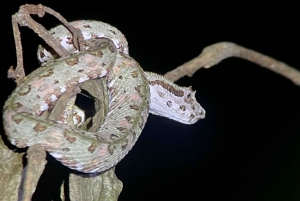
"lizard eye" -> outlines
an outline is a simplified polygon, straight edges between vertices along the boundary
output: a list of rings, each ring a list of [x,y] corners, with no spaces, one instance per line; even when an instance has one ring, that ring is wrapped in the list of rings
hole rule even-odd
[[[187,96],[187,98],[191,98],[191,94],[190,92]]]

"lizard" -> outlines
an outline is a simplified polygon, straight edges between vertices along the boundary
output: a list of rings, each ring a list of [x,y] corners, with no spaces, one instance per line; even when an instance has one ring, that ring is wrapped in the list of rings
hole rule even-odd
[[[100,45],[95,49],[86,49],[80,52],[74,51],[72,56],[48,62],[33,72],[14,90],[5,103],[3,110],[4,128],[9,141],[14,145],[21,148],[38,144],[64,165],[72,169],[82,172],[89,173],[102,172],[116,165],[132,148],[144,128],[149,112],[170,118],[183,123],[191,124],[204,117],[205,111],[195,99],[195,93],[189,88],[180,87],[169,81],[162,76],[153,73],[145,73],[136,61],[129,56],[127,42],[125,38],[120,39],[116,36],[123,36],[118,30],[108,25],[109,28],[101,28],[98,33],[113,33],[112,38],[105,35],[92,38],[85,38],[86,42],[98,40]],[[95,79],[106,76],[109,95],[109,112],[103,124],[97,132],[93,133],[85,131],[43,118],[43,113],[48,111],[55,103],[61,94],[75,89],[77,85],[90,79]],[[161,104],[163,99],[164,108],[169,108],[172,114],[163,110],[156,104]],[[79,24],[88,27],[93,23],[84,24],[82,20]],[[173,98],[178,98],[183,104],[178,104]],[[186,118],[181,118],[182,114],[188,114]],[[177,114],[174,108],[183,112]],[[82,32],[85,37],[85,32],[82,28]]]

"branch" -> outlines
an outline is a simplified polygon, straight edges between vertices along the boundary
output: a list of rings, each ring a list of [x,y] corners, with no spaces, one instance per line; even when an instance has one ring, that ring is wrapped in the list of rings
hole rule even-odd
[[[217,64],[223,60],[230,57],[236,57],[244,59],[250,61],[268,69],[281,75],[292,81],[296,85],[300,86],[300,72],[284,63],[276,60],[270,57],[249,49],[240,46],[230,42],[220,42],[207,47],[203,49],[202,53],[197,57],[187,62],[173,70],[166,73],[165,76],[172,81],[176,81],[181,78],[187,75],[187,76],[191,77],[195,72],[201,68],[208,68],[212,66]]]
[[[43,17],[47,13],[51,14],[61,21],[64,26],[72,33],[74,46],[79,50],[83,49],[82,48],[84,39],[80,29],[75,28],[69,24],[67,20],[60,15],[60,14],[49,8],[40,4],[38,5],[28,4],[21,6],[18,12],[12,16],[12,23],[14,36],[17,55],[17,66],[15,70],[11,66],[8,72],[8,78],[13,78],[18,85],[25,79],[25,74],[23,60],[21,40],[20,33],[18,25],[22,26],[26,26],[33,30],[37,34],[51,47],[55,50],[60,57],[66,57],[70,55],[70,54],[67,50],[63,48],[59,41],[52,37],[50,33],[40,24],[36,22],[32,19],[30,15],[33,14],[40,16],[38,17]]]
[[[20,197],[22,201],[31,201],[32,196],[35,190],[39,180],[45,168],[46,162],[47,164],[46,156],[46,152],[41,146],[37,145],[32,145],[34,146],[29,147],[27,151],[27,166],[24,168],[23,173],[20,191],[19,192],[19,199]]]

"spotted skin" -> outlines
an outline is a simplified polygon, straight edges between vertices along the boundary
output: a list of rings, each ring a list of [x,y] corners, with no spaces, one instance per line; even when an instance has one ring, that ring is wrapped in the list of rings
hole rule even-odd
[[[161,75],[150,72],[144,72],[145,75],[149,82],[150,94],[149,112],[153,114],[165,117],[186,124],[192,124],[205,117],[205,111],[195,98],[195,91],[192,91],[191,87],[180,87]],[[103,22],[86,20],[77,21],[71,22],[72,25],[81,30],[85,39],[104,37],[111,39],[115,44],[121,56],[125,58],[127,57],[129,51],[128,44],[123,34],[115,28]],[[71,52],[76,50],[72,43],[70,43],[65,41],[70,41],[71,33],[63,26],[58,26],[51,29],[50,33],[61,42],[61,45]],[[44,47],[40,46],[37,53],[40,63],[50,61],[57,56],[48,51]],[[42,58],[41,59],[40,55],[48,55]],[[135,72],[133,72],[132,77],[135,78]],[[134,89],[139,90],[139,85]]]
[[[82,52],[71,57],[50,62],[39,68],[28,76],[22,84],[18,86],[5,103],[3,116],[6,134],[11,143],[21,148],[38,144],[45,148],[48,152],[63,164],[72,169],[87,173],[96,172],[101,172],[115,165],[125,156],[135,143],[143,128],[148,116],[149,104],[149,88],[148,83],[141,68],[138,63],[128,56],[125,58],[119,55],[115,47],[114,52],[111,51],[111,47],[115,45],[113,43],[97,50],[103,52],[101,57],[94,56],[91,52]],[[109,93],[109,97],[110,101],[109,105],[110,109],[106,119],[98,131],[94,133],[88,132],[73,128],[61,123],[44,119],[42,114],[50,108],[61,95],[61,94],[74,88],[80,83],[90,79],[96,79],[103,76],[107,76],[107,84],[108,88],[116,87],[113,93]],[[135,89],[136,84],[142,86],[139,93]],[[128,123],[126,116],[131,117],[132,121]],[[138,74],[133,80],[132,73]],[[130,105],[136,105],[133,110]],[[112,133],[117,137],[111,138]],[[124,79],[119,79],[121,74]],[[129,92],[124,95],[124,91]],[[114,126],[119,124],[118,128]],[[130,78],[131,82],[127,82]]]
[[[49,31],[56,37],[66,49],[74,54],[68,58],[53,60],[55,56],[41,46],[38,51],[38,56],[43,65],[32,73],[18,86],[4,104],[3,115],[5,132],[10,142],[17,147],[21,148],[39,144],[56,159],[71,169],[87,173],[102,172],[116,165],[131,149],[139,137],[146,122],[149,112],[149,107],[152,113],[167,117],[183,123],[191,124],[204,117],[205,112],[196,100],[191,89],[178,86],[157,74],[144,72],[137,62],[128,55],[128,48],[126,39],[117,29],[105,23],[93,21],[77,21],[72,24],[81,29],[86,41],[92,40],[102,40],[101,45],[92,50],[87,44],[83,52],[77,53],[72,43],[72,37],[64,27],[60,26]],[[61,95],[67,91],[75,90],[77,85],[91,79],[95,79],[106,76],[109,95],[109,112],[103,124],[96,133],[92,133],[71,127],[62,122],[55,122],[44,118],[43,113],[53,106]],[[167,105],[159,106],[163,109],[156,109],[160,102]],[[182,102],[174,101],[177,96]],[[178,109],[184,112],[177,113]]]

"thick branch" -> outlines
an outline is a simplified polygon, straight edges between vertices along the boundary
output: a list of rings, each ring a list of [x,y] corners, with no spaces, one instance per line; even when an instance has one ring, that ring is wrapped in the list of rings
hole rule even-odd
[[[32,145],[34,146],[29,147],[27,151],[27,166],[24,168],[21,186],[19,193],[19,199],[20,197],[22,201],[30,201],[35,190],[39,180],[44,170],[46,163],[47,163],[46,158],[46,152],[41,146],[37,145]]]

